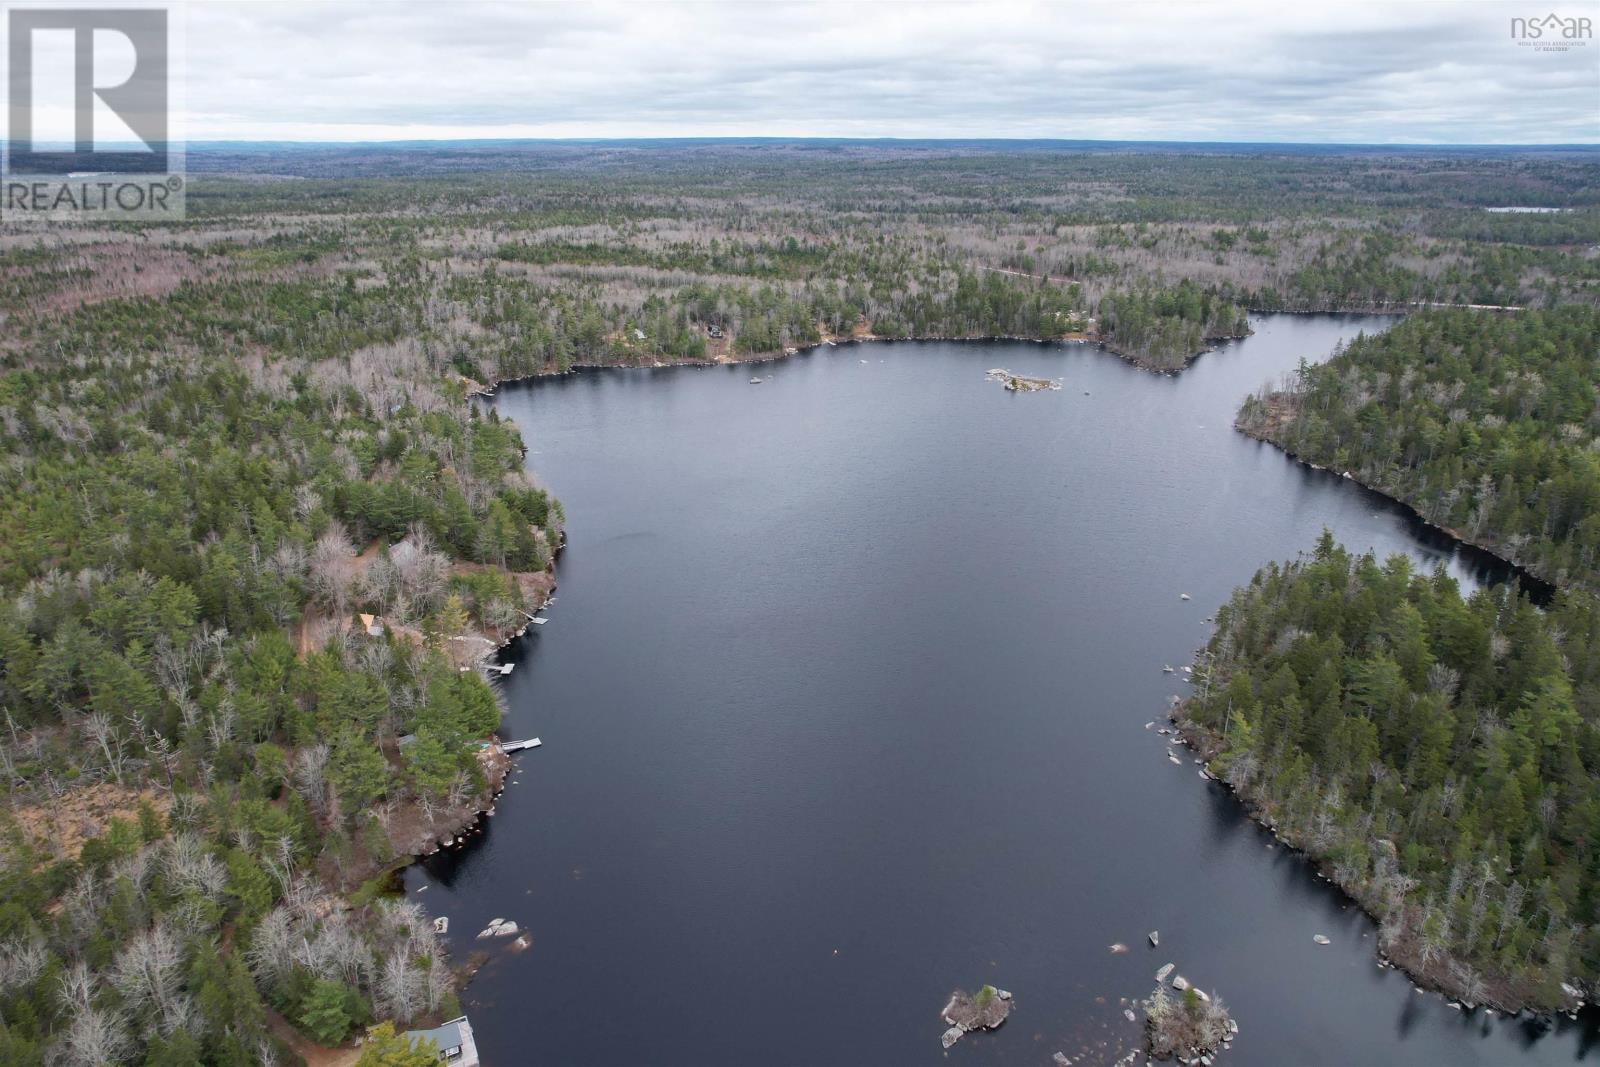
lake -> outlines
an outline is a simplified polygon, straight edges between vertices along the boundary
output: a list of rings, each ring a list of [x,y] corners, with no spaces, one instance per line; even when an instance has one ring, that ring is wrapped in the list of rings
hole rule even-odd
[[[569,534],[549,623],[507,649],[505,737],[541,736],[474,844],[408,870],[407,891],[435,914],[449,915],[456,959],[485,946],[492,957],[464,994],[486,1064],[989,1064],[1110,1063],[1143,1043],[1121,1002],[1148,995],[1164,962],[1228,1002],[1242,1032],[1221,1065],[1571,1063],[1596,1043],[1593,1019],[1542,1027],[1456,1010],[1375,963],[1373,924],[1243,814],[1187,757],[1176,767],[1152,729],[1183,684],[1161,667],[1185,664],[1210,633],[1205,619],[1263,564],[1309,550],[1324,526],[1350,547],[1407,554],[1471,582],[1504,578],[1505,568],[1417,522],[1403,509],[1333,474],[1311,470],[1230,429],[1245,394],[1387,318],[1263,315],[1253,337],[1221,347],[1175,378],[1148,374],[1090,346],[1017,343],[889,343],[824,347],[766,365],[588,372],[504,387],[494,404],[523,428],[531,468],[565,503]],[[941,1052],[939,1011],[951,989],[990,982],[1016,994],[1011,1021]],[[989,367],[1065,380],[1061,391],[1017,395],[984,378]],[[533,941],[520,955],[471,935],[497,916],[519,921]]]

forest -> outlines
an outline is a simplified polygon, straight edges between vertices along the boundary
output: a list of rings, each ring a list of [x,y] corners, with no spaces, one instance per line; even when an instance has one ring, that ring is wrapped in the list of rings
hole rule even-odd
[[[1505,584],[1464,596],[1450,576],[1416,573],[1407,557],[1352,556],[1326,534],[1308,558],[1265,568],[1219,612],[1213,636],[1197,661],[1198,692],[1178,713],[1210,764],[1281,838],[1306,851],[1380,922],[1381,947],[1390,958],[1470,1004],[1492,1004],[1508,1010],[1570,1002],[1561,983],[1584,987],[1600,976],[1600,879],[1595,842],[1600,839],[1600,798],[1593,785],[1600,762],[1600,605],[1590,593],[1568,592],[1543,611]]]
[[[1450,578],[1412,575],[1404,559],[1352,558],[1325,538],[1312,559],[1266,570],[1225,609],[1203,659],[1207,689],[1180,712],[1201,731],[1219,773],[1286,838],[1311,854],[1377,918],[1389,957],[1466,1001],[1515,1008],[1566,1004],[1600,977],[1600,887],[1596,883],[1596,762],[1600,755],[1600,414],[1600,311],[1570,304],[1513,313],[1460,309],[1420,311],[1377,336],[1361,336],[1320,366],[1303,363],[1286,381],[1245,400],[1236,426],[1307,461],[1350,476],[1413,507],[1426,519],[1525,567],[1560,590],[1549,610],[1538,610],[1509,584],[1463,597]]]
[[[478,672],[457,669],[515,627],[548,587],[547,567],[559,542],[560,506],[525,476],[518,430],[468,404],[397,262],[389,287],[360,287],[353,276],[178,281],[163,296],[119,297],[58,310],[25,303],[12,314],[0,394],[0,583],[0,701],[6,720],[0,762],[8,793],[0,892],[0,1061],[24,1063],[275,1064],[292,1060],[283,1025],[326,1045],[379,1018],[404,1022],[455,1012],[455,980],[428,916],[384,891],[392,866],[482,798],[491,784],[476,745],[499,725],[497,697]],[[354,624],[358,611],[380,616],[371,629]]]
[[[1463,311],[1435,311],[1414,315],[1380,335],[1359,338],[1323,365],[1302,367],[1292,381],[1248,400],[1237,419],[1241,429],[1275,443],[1307,461],[1342,472],[1415,507],[1428,520],[1519,563],[1553,583],[1600,587],[1600,311],[1591,306],[1565,306],[1510,315]]]
[[[197,147],[184,224],[0,227],[0,777],[0,1061],[9,1064],[282,1064],[380,1024],[378,1050],[400,1030],[454,1014],[459,978],[425,915],[390,892],[392,872],[475,811],[495,781],[480,748],[500,722],[496,691],[474,667],[548,596],[565,517],[525,467],[524,431],[472,401],[500,381],[588,366],[736,360],[836,338],[1017,337],[1097,341],[1146,368],[1175,371],[1259,309],[1416,310],[1425,302],[1530,306],[1528,313],[1421,312],[1246,411],[1253,433],[1306,425],[1288,448],[1337,461],[1560,581],[1595,580],[1595,308],[1600,278],[1600,162],[1580,154],[1128,152],[967,145],[552,145],[471,150]],[[1592,970],[1585,779],[1594,759],[1595,627],[1575,597],[1547,616],[1495,593],[1454,600],[1438,581],[1378,569],[1381,589],[1338,614],[1339,663],[1373,664],[1373,682],[1293,678],[1306,722],[1341,724],[1361,768],[1279,718],[1291,681],[1273,658],[1303,646],[1245,630],[1230,647],[1244,728],[1206,702],[1193,715],[1227,734],[1234,774],[1313,776],[1340,834],[1378,818],[1415,846],[1381,869],[1386,893],[1404,864],[1406,927],[1444,945],[1473,930],[1455,959],[1512,990]],[[1293,617],[1263,598],[1258,629],[1333,643],[1316,611]],[[1426,707],[1429,754],[1417,766],[1395,721],[1357,729],[1368,700],[1401,723]],[[1508,202],[1563,208],[1537,217],[1486,212]],[[1442,817],[1471,839],[1441,841]],[[1358,585],[1373,566],[1346,560]]]
[[[1221,338],[1238,336],[1242,310],[1407,310],[1435,303],[1539,307],[1600,301],[1600,207],[1593,154],[1212,152],[1090,151],[1046,144],[1007,148],[983,142],[888,146],[756,143],[618,144],[537,143],[463,150],[315,148],[197,151],[202,179],[190,193],[196,230],[272,211],[296,219],[274,227],[270,248],[212,247],[221,256],[287,265],[293,246],[311,247],[315,256],[382,236],[440,275],[469,320],[514,338],[477,369],[489,378],[500,361],[515,375],[594,364],[712,360],[778,352],[829,337],[1087,337],[1153,369],[1174,370]],[[1503,214],[1485,210],[1506,203],[1561,208],[1550,214]],[[259,174],[296,176],[294,182],[251,180]]]
[[[1249,335],[1248,315],[1235,303],[1218,297],[1186,280],[1174,288],[1152,292],[1131,291],[1108,294],[1100,302],[1099,335],[1110,350],[1131,355],[1136,361],[1162,370],[1180,369],[1208,348],[1209,343]]]

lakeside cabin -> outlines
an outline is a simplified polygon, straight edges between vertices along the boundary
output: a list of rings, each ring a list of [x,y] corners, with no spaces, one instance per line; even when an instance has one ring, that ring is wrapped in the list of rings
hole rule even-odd
[[[449,1064],[453,1067],[479,1067],[479,1060],[470,1023],[467,1017],[463,1016],[427,1030],[407,1031],[404,1036],[414,1048],[424,1040],[432,1041],[439,1051],[440,1062]]]

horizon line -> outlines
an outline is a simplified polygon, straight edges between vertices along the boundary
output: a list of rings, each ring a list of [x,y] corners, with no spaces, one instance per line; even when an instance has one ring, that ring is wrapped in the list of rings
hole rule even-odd
[[[258,138],[242,137],[194,138],[175,143],[186,147],[238,145],[346,146],[498,144],[761,143],[766,144],[813,143],[872,144],[1012,144],[1270,146],[1321,148],[1404,148],[1425,149],[1470,148],[1528,149],[1571,148],[1600,149],[1600,139],[1587,141],[1327,141],[1272,139],[1092,138],[1041,136],[957,136],[749,135],[680,135],[601,136],[411,137],[332,139]]]

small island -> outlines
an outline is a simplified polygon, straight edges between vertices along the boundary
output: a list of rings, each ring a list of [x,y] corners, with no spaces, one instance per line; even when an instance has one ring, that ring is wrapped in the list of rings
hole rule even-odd
[[[1220,997],[1210,997],[1194,986],[1182,983],[1180,999],[1170,996],[1163,981],[1145,1003],[1148,1053],[1151,1060],[1177,1059],[1181,1063],[1210,1064],[1215,1053],[1238,1032]]]
[[[989,380],[1002,383],[1008,391],[1027,392],[1052,390],[1059,391],[1062,387],[1061,381],[1017,375],[1003,368],[993,368],[988,371],[986,376]]]
[[[949,1026],[941,1038],[943,1047],[948,1049],[967,1032],[979,1029],[994,1029],[1001,1025],[1009,1015],[1012,1007],[1012,993],[986,984],[974,995],[959,989],[953,992],[941,1014],[943,1019]]]

